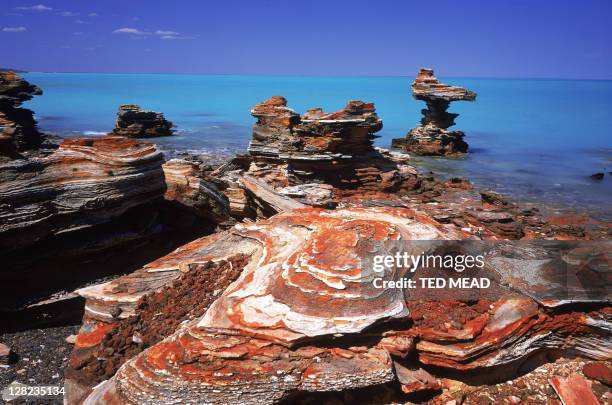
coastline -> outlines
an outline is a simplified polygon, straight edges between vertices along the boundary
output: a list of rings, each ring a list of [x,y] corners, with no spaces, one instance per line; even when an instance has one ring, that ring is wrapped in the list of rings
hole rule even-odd
[[[283,96],[273,96],[249,109],[255,120],[247,153],[220,162],[184,153],[171,160],[153,142],[174,137],[172,124],[163,113],[122,105],[113,132],[101,137],[53,139],[39,135],[30,110],[21,109],[21,102],[41,91],[11,74],[6,76],[7,110],[16,130],[3,138],[0,161],[2,225],[0,239],[12,289],[1,294],[16,307],[33,302],[40,304],[28,312],[30,327],[54,324],[50,310],[64,305],[81,307],[82,322],[66,367],[66,401],[141,401],[152,392],[167,401],[233,402],[239,398],[250,403],[321,399],[348,401],[353,392],[376,401],[422,398],[435,402],[468,397],[522,395],[502,381],[537,381],[533,369],[542,369],[553,388],[541,385],[524,397],[541,404],[550,389],[561,392],[576,378],[602,396],[603,385],[585,372],[571,375],[569,369],[608,359],[610,300],[605,294],[607,255],[602,249],[610,240],[611,224],[581,215],[549,215],[536,207],[520,205],[498,193],[480,189],[457,175],[441,178],[415,166],[410,154],[374,147],[374,140],[384,123],[373,103],[350,99],[341,110],[329,112],[317,107],[298,113]],[[447,253],[457,254],[449,241],[500,242],[503,249],[494,252],[486,270],[489,282],[472,289],[467,278],[462,296],[425,292],[425,301],[409,291],[370,292],[368,273],[361,266],[372,252],[389,253],[399,240],[410,250],[414,242],[437,241]],[[37,332],[25,331],[5,335],[24,365],[20,336],[37,344]],[[431,124],[446,137],[449,119],[428,122],[424,111],[423,132]],[[22,277],[34,278],[42,285],[15,289]],[[69,292],[47,299],[61,286],[70,285]],[[418,139],[436,148],[440,145],[435,137]],[[171,388],[178,384],[192,384],[183,393]],[[579,354],[579,359],[564,359],[565,351]],[[443,95],[457,93],[457,87],[445,87]],[[568,288],[567,280],[576,278],[581,282]],[[13,332],[29,326],[14,324]],[[65,329],[48,329],[61,335]]]
[[[130,80],[106,75],[81,74],[76,80],[69,75],[58,74],[52,77],[41,75],[30,76],[45,86],[46,94],[27,103],[37,112],[41,127],[57,133],[67,129],[80,131],[68,136],[81,136],[84,131],[109,132],[112,127],[113,116],[119,103],[130,101],[165,113],[177,126],[177,136],[171,139],[160,139],[160,145],[166,150],[210,151],[213,155],[225,151],[245,151],[249,141],[251,123],[244,112],[274,89],[287,97],[296,111],[304,111],[314,105],[337,109],[349,98],[359,98],[375,101],[384,123],[376,146],[387,147],[392,139],[404,134],[418,122],[421,105],[410,97],[409,88],[410,79],[389,77],[384,79],[354,78],[247,76],[218,77],[170,75],[156,78],[132,75]],[[465,84],[481,93],[478,103],[452,105],[451,111],[461,113],[456,125],[468,134],[466,138],[474,150],[465,158],[448,162],[427,158],[433,165],[432,170],[443,175],[469,177],[480,187],[495,189],[517,201],[522,201],[524,196],[542,200],[543,204],[573,205],[590,210],[605,209],[612,193],[608,177],[599,183],[591,182],[589,176],[612,166],[606,158],[612,146],[605,134],[607,102],[602,97],[609,89],[588,82],[524,81],[482,81],[478,79],[451,79],[453,83]],[[153,87],[176,95],[163,100],[154,96]],[[83,96],[85,91],[99,94],[95,102]],[[64,100],[61,108],[50,101],[58,97]],[[602,218],[609,220],[611,213],[602,213]],[[63,89],[86,89],[80,92]],[[249,91],[236,90],[237,85]],[[577,138],[581,132],[590,135]]]

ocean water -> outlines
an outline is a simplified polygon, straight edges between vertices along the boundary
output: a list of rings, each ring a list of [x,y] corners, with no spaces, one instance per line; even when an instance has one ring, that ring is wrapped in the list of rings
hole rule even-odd
[[[414,160],[422,170],[430,170],[442,176],[465,176],[481,188],[497,190],[519,201],[537,201],[554,207],[573,208],[607,219],[612,218],[612,170],[612,81],[484,79],[440,77],[441,81],[466,87],[479,93],[476,102],[454,102],[449,110],[460,114],[454,128],[464,130],[471,153],[464,157],[452,159],[419,157]],[[302,77],[276,76],[109,74],[28,73],[24,77],[43,88],[44,94],[25,104],[33,109],[43,130],[65,136],[99,136],[111,130],[120,104],[135,103],[146,109],[161,111],[177,126],[177,136],[154,139],[166,151],[187,151],[218,155],[227,155],[246,150],[254,121],[249,112],[253,105],[273,95],[285,95],[290,106],[301,113],[312,107],[321,107],[328,112],[340,109],[351,99],[373,101],[384,124],[376,145],[388,147],[392,138],[404,136],[409,129],[417,125],[424,103],[413,99],[409,90],[413,77]],[[597,172],[607,173],[603,181],[590,180],[590,175]]]

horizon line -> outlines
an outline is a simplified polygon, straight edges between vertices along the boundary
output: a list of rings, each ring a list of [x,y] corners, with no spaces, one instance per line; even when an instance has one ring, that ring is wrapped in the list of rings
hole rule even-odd
[[[190,73],[168,72],[114,72],[92,71],[52,71],[5,68],[0,68],[0,71],[13,71],[26,74],[36,73],[49,74],[95,74],[118,75],[149,75],[204,76],[251,76],[274,77],[327,77],[350,78],[413,78],[417,75],[399,74],[394,75],[388,74],[351,74],[347,75],[335,74],[279,74],[257,73]],[[556,80],[561,81],[612,81],[612,78],[587,78],[565,77],[543,76],[527,76],[523,77],[519,76],[474,76],[452,75],[436,75],[442,78],[463,79],[507,80],[548,80],[552,81]]]

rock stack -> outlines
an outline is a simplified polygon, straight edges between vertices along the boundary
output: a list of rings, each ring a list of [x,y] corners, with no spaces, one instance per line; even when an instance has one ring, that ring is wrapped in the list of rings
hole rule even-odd
[[[151,111],[145,111],[136,105],[121,105],[117,117],[116,125],[112,132],[113,134],[132,138],[147,138],[165,136],[170,136],[173,132],[172,130],[173,124],[169,121],[165,119],[163,113]]]
[[[19,153],[28,150],[37,148],[41,142],[41,135],[36,126],[36,122],[33,117],[33,111],[20,107],[23,102],[31,99],[34,95],[38,95],[42,94],[41,89],[21,78],[13,72],[7,71],[5,72],[0,72],[0,156],[17,157]]]
[[[420,155],[445,156],[466,153],[469,145],[463,140],[465,134],[460,131],[449,131],[448,128],[454,125],[457,114],[446,112],[451,101],[475,101],[476,93],[461,87],[452,86],[439,82],[432,69],[421,69],[412,85],[412,93],[415,99],[425,101],[428,107],[422,110],[421,126],[411,129],[406,138],[394,139],[392,145]]]
[[[285,98],[277,96],[256,105],[251,112],[258,120],[253,129],[253,138],[248,149],[251,162],[248,172],[257,177],[261,177],[275,186],[288,186],[312,183],[325,183],[333,186],[339,190],[352,190],[361,193],[380,191],[392,192],[404,188],[409,188],[414,185],[415,178],[413,173],[406,170],[373,148],[374,134],[382,128],[382,121],[377,115],[373,104],[352,100],[340,111],[328,113],[319,108],[310,109],[302,117],[288,106]]]

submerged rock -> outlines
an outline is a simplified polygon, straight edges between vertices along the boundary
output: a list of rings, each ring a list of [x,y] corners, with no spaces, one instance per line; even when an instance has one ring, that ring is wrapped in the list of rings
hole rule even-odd
[[[426,102],[427,108],[422,111],[421,125],[409,131],[406,138],[394,139],[392,143],[394,147],[402,147],[406,150],[421,155],[446,156],[467,153],[468,145],[463,139],[464,133],[460,131],[449,131],[448,128],[454,125],[457,114],[446,112],[452,101],[475,101],[476,93],[461,87],[447,85],[439,82],[435,76],[433,70],[421,68],[418,73],[416,78],[412,85],[412,93],[414,98]]]
[[[2,71],[0,74],[0,156],[7,156],[13,158],[18,157],[20,152],[37,148],[42,142],[41,134],[38,130],[31,110],[20,107],[23,102],[31,99],[33,96],[42,94],[41,89],[21,78],[13,72],[9,71]]]
[[[165,136],[170,136],[173,132],[172,130],[173,124],[169,121],[165,119],[163,113],[143,110],[138,105],[121,105],[117,117],[115,127],[112,132],[113,134],[132,138],[145,138]]]

